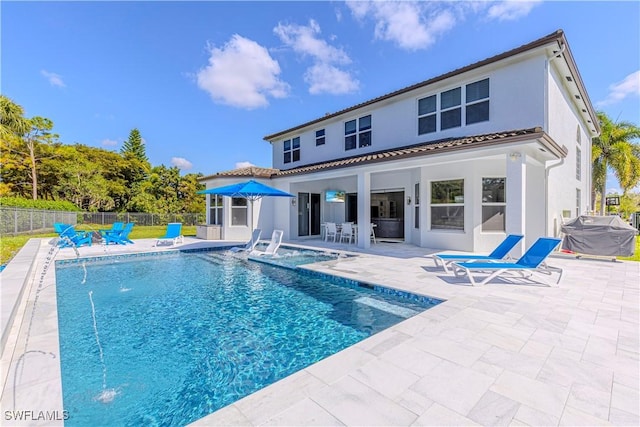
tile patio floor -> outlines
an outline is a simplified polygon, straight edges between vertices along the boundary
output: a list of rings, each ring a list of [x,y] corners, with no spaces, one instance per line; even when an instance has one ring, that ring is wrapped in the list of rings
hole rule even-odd
[[[424,255],[435,251],[404,244],[380,243],[356,256],[311,265],[311,269],[439,298],[447,301],[255,393],[192,424],[199,425],[373,425],[396,426],[429,425],[640,425],[640,263],[552,257],[548,264],[564,268],[564,277],[558,287],[497,282],[475,288],[435,267]],[[2,359],[2,412],[13,409],[62,409],[55,303],[55,286],[52,269],[41,275],[49,247],[46,240],[36,249],[38,262],[31,271],[26,296],[15,323]],[[127,247],[108,247],[108,253],[156,250],[151,239],[143,239]],[[290,243],[354,251],[353,245],[327,243],[314,240]],[[104,255],[104,247],[80,248],[80,256]],[[182,248],[212,243],[187,238]],[[70,248],[58,251],[56,259],[76,256]],[[31,314],[34,300],[39,300],[35,314]],[[22,425],[49,425],[53,423],[33,422]],[[16,375],[16,361],[22,365]]]

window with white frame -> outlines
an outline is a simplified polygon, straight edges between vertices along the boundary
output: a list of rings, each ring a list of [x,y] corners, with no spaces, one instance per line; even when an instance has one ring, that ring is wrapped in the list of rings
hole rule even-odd
[[[505,188],[506,178],[502,177],[482,178],[482,231],[505,231],[506,227],[505,217],[506,209],[506,195]]]
[[[582,133],[581,130],[580,125],[577,125],[576,136],[576,142],[579,144],[581,144],[581,137]]]
[[[283,145],[284,159],[284,164],[289,163],[301,160],[300,159],[300,137],[296,137],[290,140],[285,140]]]
[[[418,100],[418,134],[421,135],[436,132],[437,112],[437,104],[436,95],[431,95],[431,96],[424,98]]]
[[[210,205],[209,216],[209,224],[214,225],[222,225],[223,221],[223,200],[222,196],[218,195],[210,195],[210,200],[209,207]]]
[[[581,149],[577,147],[576,148],[576,179],[581,182]]]
[[[431,229],[452,230],[464,230],[464,179],[455,179],[457,180],[435,181],[431,181]]]
[[[432,95],[418,99],[418,135],[426,134],[462,126],[463,116],[465,125],[488,121],[490,116],[489,84],[490,78],[464,85],[464,94],[461,86],[439,93],[439,110],[438,106],[438,94]],[[464,116],[462,107],[464,104]],[[438,115],[439,117],[439,129],[438,126]]]
[[[466,93],[465,98],[466,104],[465,117],[466,115],[465,123],[468,125],[489,120],[489,78],[466,85]]]
[[[325,129],[320,129],[315,132],[316,146],[324,145],[325,143]]]
[[[233,197],[231,205],[231,225],[236,226],[246,226],[247,224],[248,212],[247,199],[240,197]]]
[[[367,115],[356,120],[356,119],[346,122],[345,123],[345,150],[355,149],[356,147],[361,148],[370,146],[372,142],[372,132],[371,115]]]
[[[459,87],[440,93],[440,129],[444,130],[461,126],[461,88]]]
[[[581,208],[581,189],[577,188],[576,191],[576,217],[580,216]]]

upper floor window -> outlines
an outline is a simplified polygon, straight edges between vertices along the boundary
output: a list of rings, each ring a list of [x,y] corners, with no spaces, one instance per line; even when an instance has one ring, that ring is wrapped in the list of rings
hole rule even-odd
[[[472,124],[489,120],[489,78],[463,86],[464,94],[461,86],[439,93],[439,110],[438,106],[438,95],[436,94],[418,100],[418,134],[421,135],[462,126],[463,118],[466,126]],[[438,115],[439,117],[439,130],[438,127]]]
[[[579,181],[581,181],[581,149],[576,147],[576,179]]]
[[[580,127],[580,125],[577,125],[576,136],[576,140],[578,144],[581,144],[581,137],[582,133]]]
[[[420,99],[418,102],[418,135],[435,132],[436,130],[436,119],[437,113],[436,94],[428,97]]]
[[[370,146],[372,142],[371,127],[371,115],[367,115],[356,120],[345,122],[345,150],[348,150]]]
[[[477,82],[466,85],[466,125],[490,120],[489,119],[489,78]]]
[[[284,163],[289,163],[301,160],[300,159],[300,137],[296,137],[291,140],[284,140]]]
[[[440,107],[441,111],[440,124],[441,130],[457,127],[461,127],[461,88],[456,88],[441,93],[440,98]]]
[[[324,145],[325,143],[325,129],[320,129],[322,130],[317,130],[315,133],[316,142],[316,146]]]

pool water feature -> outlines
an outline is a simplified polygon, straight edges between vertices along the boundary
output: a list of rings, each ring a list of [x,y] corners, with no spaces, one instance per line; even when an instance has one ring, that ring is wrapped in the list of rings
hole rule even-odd
[[[248,259],[255,261],[263,262],[287,268],[293,268],[302,265],[319,262],[336,260],[340,258],[346,258],[352,255],[328,251],[323,251],[287,246],[280,246],[274,256],[257,256],[249,254]],[[256,249],[259,251],[265,249],[259,244]],[[266,243],[262,246],[266,247]]]
[[[426,309],[440,302],[424,297],[403,298],[345,281],[244,260],[218,252],[180,253],[128,258],[118,257],[86,262],[86,284],[81,284],[85,274],[79,262],[57,264],[56,273],[64,407],[70,417],[64,425],[185,425]]]

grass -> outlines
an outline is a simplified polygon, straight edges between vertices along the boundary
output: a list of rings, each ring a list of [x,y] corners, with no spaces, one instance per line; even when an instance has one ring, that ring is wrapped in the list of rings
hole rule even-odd
[[[620,260],[624,260],[640,262],[640,235],[636,236],[636,249],[634,255],[630,257],[618,257],[616,258]]]
[[[58,234],[53,233],[44,233],[12,236],[0,235],[0,265],[4,265],[8,263],[27,242],[30,238],[54,238]],[[153,238],[157,238],[164,235],[166,230],[166,226],[135,226],[129,236],[132,239]],[[182,230],[182,234],[186,236],[196,236],[196,226],[183,226]],[[83,224],[78,226],[77,229],[92,230],[104,229],[106,226]]]

